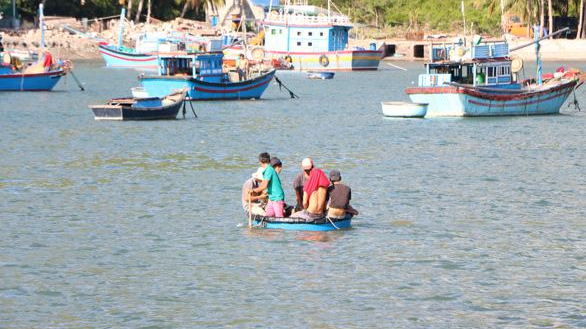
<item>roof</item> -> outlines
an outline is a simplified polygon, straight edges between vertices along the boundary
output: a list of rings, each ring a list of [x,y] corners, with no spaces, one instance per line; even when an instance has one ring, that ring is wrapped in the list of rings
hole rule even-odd
[[[255,5],[260,6],[267,7],[271,5],[271,0],[248,0],[251,5]],[[280,5],[280,1],[278,0],[272,0],[272,6],[278,6]]]

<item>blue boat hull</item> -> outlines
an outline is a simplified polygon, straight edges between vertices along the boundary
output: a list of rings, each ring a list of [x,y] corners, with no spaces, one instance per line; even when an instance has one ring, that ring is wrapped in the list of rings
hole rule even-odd
[[[551,87],[538,90],[516,93],[509,93],[487,92],[451,86],[447,87],[417,87],[407,88],[406,92],[414,103],[428,103],[426,117],[461,117],[496,116],[536,115],[559,114],[559,110],[576,86],[578,80],[568,80]]]
[[[297,230],[300,231],[330,231],[351,228],[352,215],[348,215],[343,219],[332,219],[322,218],[313,222],[305,222],[302,220],[296,221],[292,218],[277,218],[254,215],[252,221],[254,227],[269,229]]]
[[[99,50],[105,62],[107,67],[122,68],[135,68],[152,70],[156,70],[158,66],[158,59],[156,55],[150,54],[134,53],[117,50],[115,46],[109,45],[99,45]]]
[[[0,91],[48,91],[52,90],[64,74],[64,70],[60,69],[45,73],[31,74],[4,74],[0,75]]]
[[[218,83],[212,82],[207,82],[184,76],[139,76],[140,82],[150,96],[159,97],[169,94],[174,90],[181,89],[188,89],[188,97],[192,100],[227,100],[250,99],[259,99],[267,87],[274,76],[275,71],[273,70],[256,78],[240,82],[222,82]]]

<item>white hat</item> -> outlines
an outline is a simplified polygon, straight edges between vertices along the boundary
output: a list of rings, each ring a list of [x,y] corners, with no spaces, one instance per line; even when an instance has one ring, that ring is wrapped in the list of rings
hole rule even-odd
[[[256,179],[257,180],[263,180],[263,174],[264,168],[260,167],[259,167],[256,172],[252,174],[252,178]]]
[[[310,158],[306,158],[302,160],[302,167],[304,170],[308,170],[313,168],[314,164],[313,165],[313,160]]]

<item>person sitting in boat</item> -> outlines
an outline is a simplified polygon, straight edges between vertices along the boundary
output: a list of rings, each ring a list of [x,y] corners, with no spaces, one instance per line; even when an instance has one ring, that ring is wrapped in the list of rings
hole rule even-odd
[[[295,191],[296,201],[295,211],[299,211],[303,210],[303,188],[306,181],[310,173],[314,166],[312,158],[303,159],[301,164],[302,170],[295,178],[293,182],[293,187]]]
[[[303,187],[303,210],[292,214],[291,217],[300,218],[310,221],[324,216],[326,208],[327,194],[327,188],[329,187],[330,183],[324,172],[320,169],[314,167],[310,172],[309,176]]]
[[[262,181],[258,187],[250,190],[250,193],[258,193],[267,190],[268,198],[269,200],[265,208],[266,216],[271,217],[283,218],[285,205],[284,200],[285,196],[283,191],[279,174],[282,170],[282,162],[277,157],[271,158],[268,153],[264,152],[259,155],[259,162],[263,170],[263,177]]]
[[[50,72],[54,63],[52,54],[47,50],[46,49],[43,53],[43,67],[45,72]]]
[[[337,170],[331,170],[329,174],[329,178],[332,184],[327,190],[328,208],[327,217],[335,219],[344,219],[347,213],[354,216],[358,215],[358,211],[350,205],[351,193],[351,188],[341,182],[341,173]]]
[[[268,197],[266,193],[258,192],[260,193],[249,193],[249,191],[258,187],[263,178],[263,168],[259,168],[256,172],[251,175],[253,176],[245,182],[242,187],[242,201],[243,207],[246,212],[250,212],[255,215],[265,216],[265,211],[264,206],[266,205],[267,197]]]
[[[249,67],[249,63],[244,54],[240,54],[239,59],[237,62],[237,72],[239,77],[239,81],[242,81],[247,79],[248,71]]]

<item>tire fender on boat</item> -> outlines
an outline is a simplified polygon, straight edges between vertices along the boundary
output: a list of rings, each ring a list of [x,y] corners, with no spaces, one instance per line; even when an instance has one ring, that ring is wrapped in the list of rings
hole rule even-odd
[[[329,65],[329,61],[328,57],[324,54],[322,54],[319,58],[319,62],[323,67],[327,67]]]

